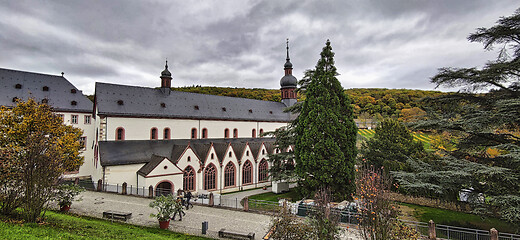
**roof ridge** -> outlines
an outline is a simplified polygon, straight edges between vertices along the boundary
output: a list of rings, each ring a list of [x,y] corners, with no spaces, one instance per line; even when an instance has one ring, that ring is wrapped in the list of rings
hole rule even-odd
[[[4,70],[9,71],[25,73],[29,74],[42,75],[54,77],[61,77],[66,78],[63,76],[50,74],[34,72],[18,70],[14,69],[0,68],[0,70]]]

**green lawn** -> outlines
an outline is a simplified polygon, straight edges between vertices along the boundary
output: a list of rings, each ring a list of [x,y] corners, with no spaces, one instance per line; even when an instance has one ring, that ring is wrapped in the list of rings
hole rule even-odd
[[[190,240],[209,239],[182,234],[156,228],[138,226],[88,217],[77,216],[52,212],[48,211],[46,215],[47,219],[43,224],[29,223],[21,223],[2,216],[0,223],[0,235],[2,239],[175,239]]]
[[[290,201],[294,202],[302,199],[295,190],[291,190],[288,192],[277,194],[276,194],[272,192],[268,192],[256,195],[250,196],[249,199],[261,200],[268,201],[278,202],[278,200],[283,198],[286,199],[290,199]]]
[[[515,233],[515,227],[511,224],[502,220],[494,218],[483,218],[477,215],[442,209],[435,208],[411,204],[403,203],[398,203],[401,205],[407,206],[414,209],[414,216],[418,221],[423,222],[429,222],[427,221],[432,220],[437,224],[455,226],[478,229],[487,230],[494,228],[501,232]]]

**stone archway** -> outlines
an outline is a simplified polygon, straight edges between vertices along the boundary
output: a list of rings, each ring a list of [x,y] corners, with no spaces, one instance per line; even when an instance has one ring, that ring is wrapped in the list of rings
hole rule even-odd
[[[171,182],[167,181],[162,181],[156,185],[155,192],[155,196],[159,196],[172,194],[173,185]]]

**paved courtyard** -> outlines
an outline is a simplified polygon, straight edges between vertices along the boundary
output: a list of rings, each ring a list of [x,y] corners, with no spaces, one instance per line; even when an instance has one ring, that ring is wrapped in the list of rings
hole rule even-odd
[[[220,229],[224,228],[232,231],[246,233],[255,232],[255,239],[260,239],[268,232],[271,219],[268,215],[203,206],[194,205],[194,208],[187,210],[182,221],[170,221],[170,230],[196,235],[201,235],[201,226],[203,221],[208,221],[209,229],[207,237],[217,238],[217,233]],[[109,210],[127,212],[132,212],[132,218],[128,220],[128,223],[147,226],[158,227],[158,221],[149,215],[156,212],[147,205],[153,200],[145,198],[108,193],[87,191],[81,194],[83,200],[72,204],[70,212],[79,214],[102,218],[102,213]],[[344,239],[351,240],[358,239],[353,237],[353,230],[348,233],[346,233]]]

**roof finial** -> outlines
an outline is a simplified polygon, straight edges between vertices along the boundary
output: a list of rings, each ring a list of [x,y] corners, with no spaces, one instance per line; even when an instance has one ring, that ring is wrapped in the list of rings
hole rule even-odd
[[[166,61],[165,68],[168,69],[168,61],[166,57]]]
[[[287,52],[287,56],[286,60],[290,60],[289,55],[289,47],[288,43],[289,41],[289,37],[288,39],[287,37],[286,42],[287,48],[286,46]]]

